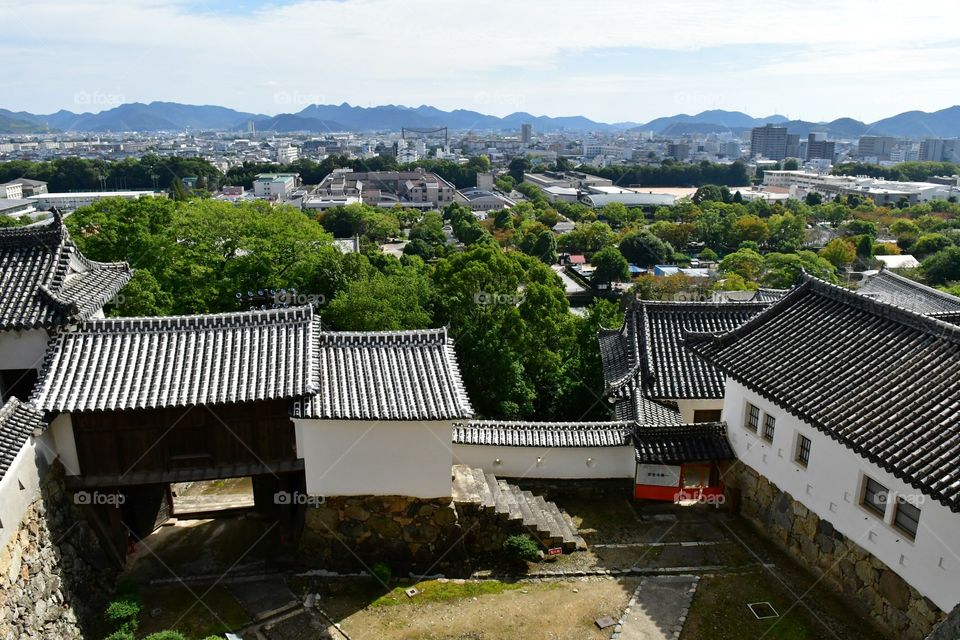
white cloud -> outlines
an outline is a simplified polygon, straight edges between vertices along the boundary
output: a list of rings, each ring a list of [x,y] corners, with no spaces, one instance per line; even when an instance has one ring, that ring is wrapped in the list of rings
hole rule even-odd
[[[0,18],[7,28],[0,56],[29,81],[4,92],[3,107],[42,110],[71,107],[71,96],[80,91],[107,91],[141,101],[160,99],[220,104],[271,114],[288,109],[275,95],[324,96],[329,102],[431,104],[444,108],[472,108],[502,115],[514,110],[517,100],[477,105],[478,93],[523,96],[522,110],[549,114],[578,113],[605,120],[642,120],[681,110],[720,107],[765,114],[774,110],[804,112],[812,119],[850,115],[864,119],[878,118],[910,107],[941,108],[952,98],[930,79],[936,73],[955,86],[960,64],[953,27],[960,12],[956,0],[927,0],[922,10],[911,11],[898,0],[808,1],[627,0],[582,2],[531,0],[510,4],[461,0],[320,0],[268,7],[244,14],[218,12],[201,0],[165,3],[154,0],[96,1],[43,0],[0,4]],[[649,68],[650,50],[689,52],[703,57],[704,67],[671,74],[670,69]],[[707,65],[715,48],[735,46],[766,53],[737,60],[725,74]],[[566,68],[573,56],[589,56],[595,67],[587,74]],[[595,53],[616,48],[615,72]],[[625,75],[623,54],[638,61],[636,71]]]

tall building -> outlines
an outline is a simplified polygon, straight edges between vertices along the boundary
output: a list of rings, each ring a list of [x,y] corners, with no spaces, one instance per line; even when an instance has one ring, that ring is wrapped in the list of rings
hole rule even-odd
[[[752,157],[762,156],[772,160],[782,160],[787,157],[787,147],[788,139],[787,128],[768,124],[751,130],[751,149],[750,153]]]
[[[690,156],[690,146],[685,143],[669,143],[667,149],[667,155],[678,161],[684,161]]]
[[[790,158],[799,158],[803,157],[801,151],[801,143],[799,134],[787,134],[785,154],[785,157]]]
[[[944,140],[937,138],[927,138],[920,143],[919,154],[919,161],[925,161],[940,162],[944,154]]]
[[[807,141],[806,160],[823,159],[833,161],[835,157],[835,142],[825,140],[825,134],[819,133],[809,133]]]
[[[893,137],[881,136],[860,136],[858,144],[858,156],[862,158],[875,158],[878,160],[890,160],[896,141]]]
[[[532,140],[532,124],[526,123],[521,125],[521,142],[524,144],[530,144]]]

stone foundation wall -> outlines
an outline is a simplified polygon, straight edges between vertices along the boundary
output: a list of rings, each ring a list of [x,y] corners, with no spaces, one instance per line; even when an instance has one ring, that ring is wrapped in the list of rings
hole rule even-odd
[[[380,561],[388,564],[394,572],[412,570],[434,573],[453,570],[464,560],[462,528],[451,499],[421,499],[404,496],[347,496],[326,498],[324,504],[307,506],[301,542],[301,557],[307,562],[325,568],[340,570],[363,570]]]
[[[830,522],[821,518],[748,466],[738,463],[737,470],[728,474],[728,488],[740,491],[741,513],[756,526],[759,532],[770,539],[801,563],[824,577],[824,581],[861,608],[871,618],[894,637],[904,640],[922,640],[945,615],[933,602],[923,596],[880,560],[835,529]]]
[[[946,619],[942,621],[930,635],[926,640],[957,640],[960,636],[960,604],[952,610]]]
[[[115,570],[101,549],[98,539],[80,511],[73,503],[63,484],[62,468],[55,463],[42,483],[40,496],[30,507],[21,521],[17,534],[0,553],[0,640],[80,639],[93,636],[89,632],[93,622],[101,616],[115,577]]]

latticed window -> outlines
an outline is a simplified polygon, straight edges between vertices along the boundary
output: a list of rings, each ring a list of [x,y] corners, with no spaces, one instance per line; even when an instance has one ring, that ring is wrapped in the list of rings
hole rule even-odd
[[[896,510],[894,518],[894,525],[912,539],[915,538],[918,529],[920,516],[920,509],[898,495]]]
[[[878,482],[868,477],[864,487],[864,495],[861,503],[864,507],[882,517],[884,516],[888,497],[888,489]]]
[[[808,465],[809,461],[811,446],[811,440],[802,434],[798,434],[796,457],[796,461],[800,464],[805,467]]]
[[[747,407],[745,423],[744,427],[756,433],[759,427],[760,413],[760,409],[750,403],[747,403]]]
[[[763,437],[764,439],[772,443],[774,437],[775,425],[776,422],[774,417],[768,414],[764,417]]]

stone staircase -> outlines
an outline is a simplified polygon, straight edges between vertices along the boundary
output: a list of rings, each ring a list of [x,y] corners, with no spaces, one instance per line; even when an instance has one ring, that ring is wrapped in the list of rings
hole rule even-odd
[[[562,547],[565,552],[585,550],[587,546],[570,517],[555,504],[496,477],[480,469],[462,465],[454,465],[452,470],[453,500],[459,512],[471,509],[499,522],[505,531],[511,533],[526,533],[545,548]]]

